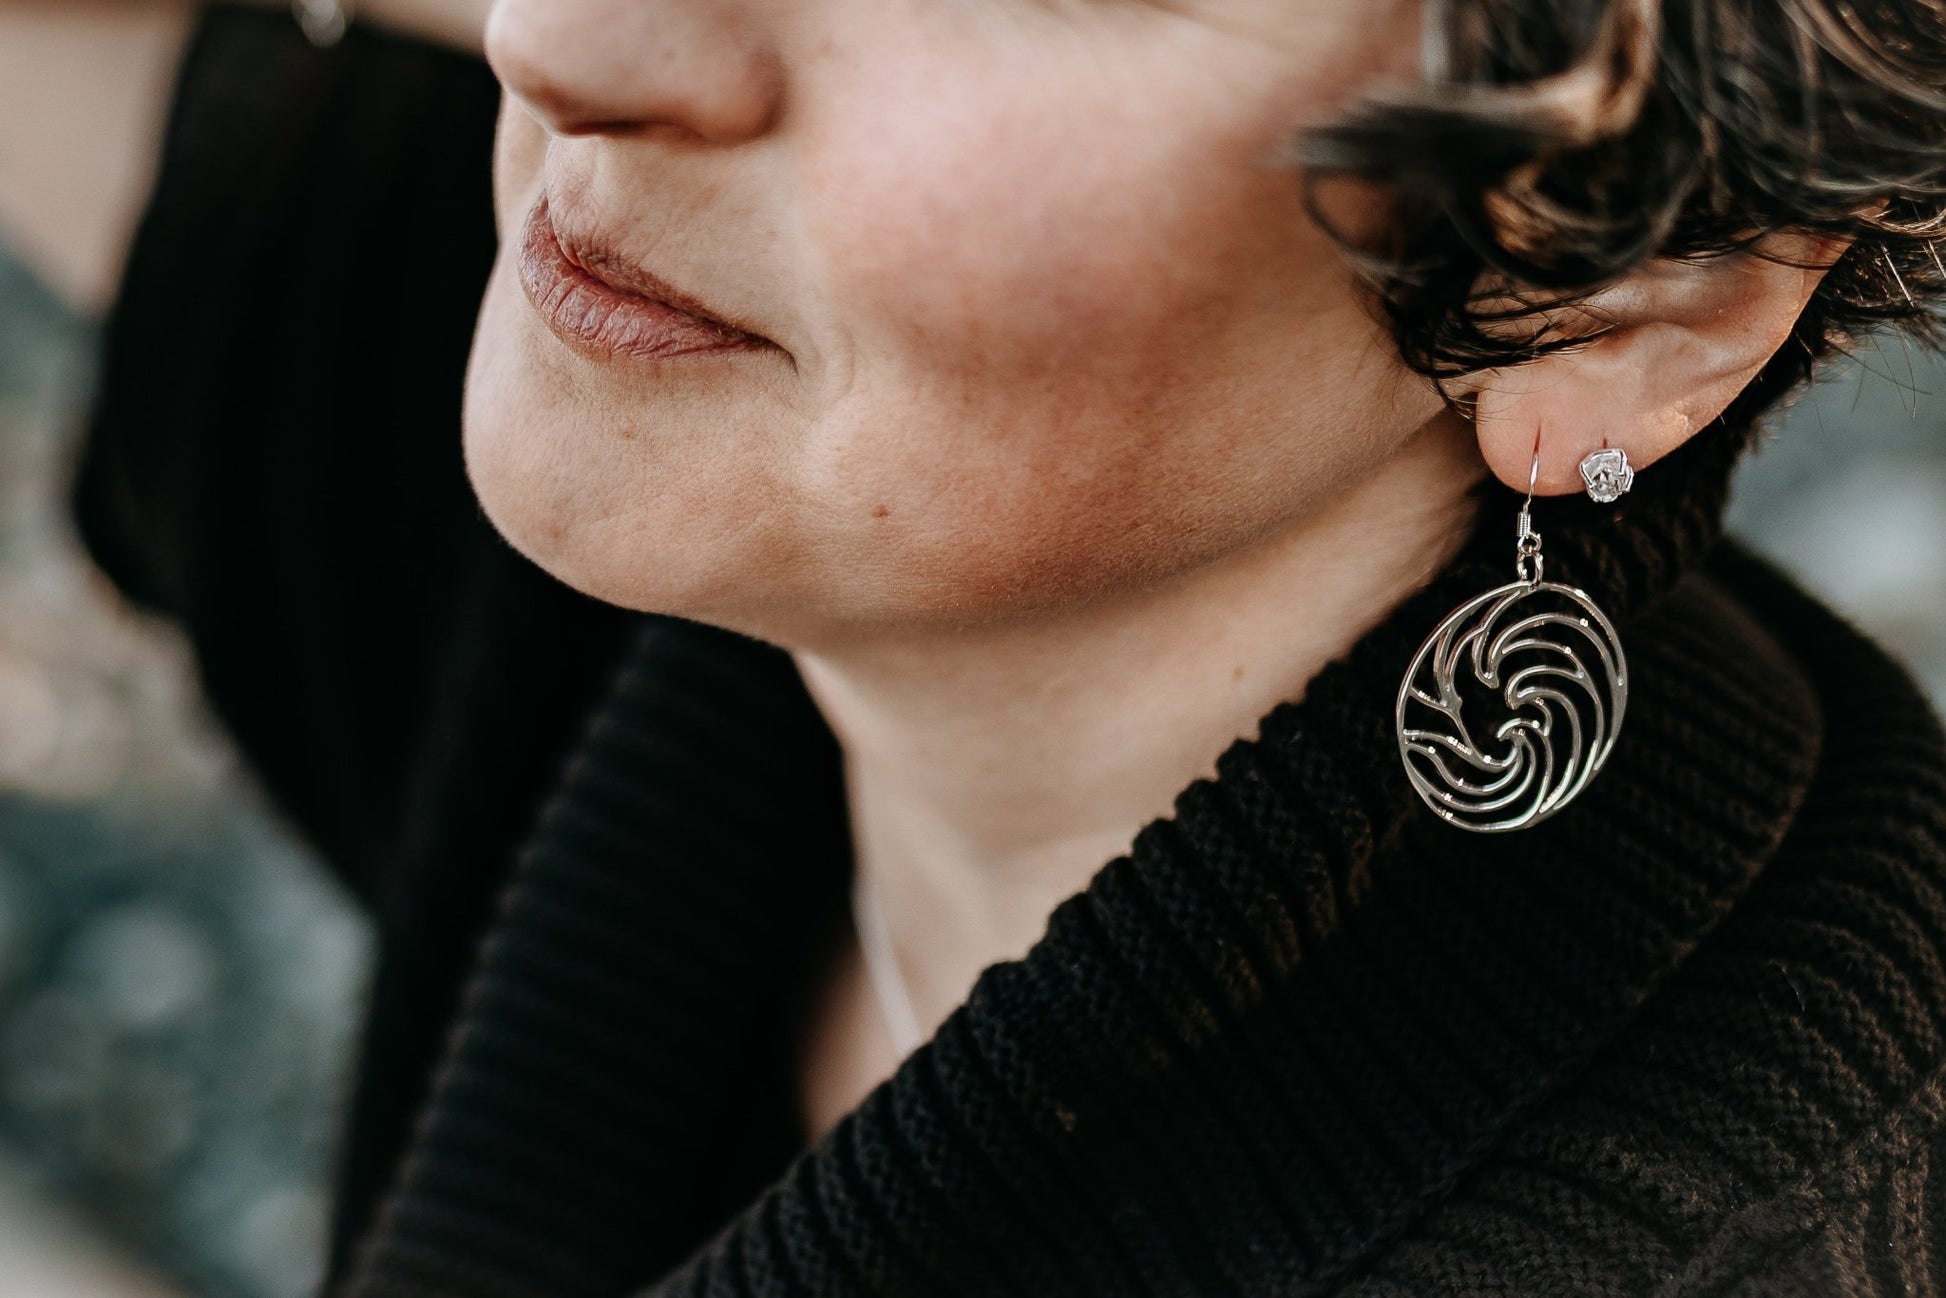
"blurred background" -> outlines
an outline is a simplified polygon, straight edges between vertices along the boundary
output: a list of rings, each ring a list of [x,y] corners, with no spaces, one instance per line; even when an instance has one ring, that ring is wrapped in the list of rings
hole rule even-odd
[[[28,253],[0,219],[0,1298],[192,1294],[220,1298],[295,1298],[312,1292],[321,1265],[332,1148],[374,944],[362,914],[268,807],[200,699],[188,648],[177,631],[128,607],[83,556],[66,508],[69,479],[93,390],[100,315],[113,278]],[[1946,364],[1889,340],[1840,365],[1781,421],[1742,472],[1730,522],[1908,662],[1941,702],[1946,697]],[[139,195],[152,129],[124,119],[131,152],[94,183]],[[131,65],[160,87],[174,48],[166,37]],[[26,164],[0,150],[0,188]],[[59,124],[35,138],[58,148]],[[126,238],[107,220],[99,239]],[[0,25],[0,88],[8,58]]]
[[[308,1294],[321,1257],[332,1134],[370,947],[364,922],[330,877],[271,815],[199,700],[187,647],[171,627],[132,612],[86,562],[66,511],[68,467],[90,393],[95,331],[45,290],[0,245],[0,1297],[100,1298],[168,1291],[137,1276],[166,1277],[180,1292],[226,1298]]]

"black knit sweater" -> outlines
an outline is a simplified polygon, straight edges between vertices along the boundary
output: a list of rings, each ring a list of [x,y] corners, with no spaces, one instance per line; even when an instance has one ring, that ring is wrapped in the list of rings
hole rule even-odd
[[[1476,836],[1439,822],[1410,793],[1393,739],[1391,700],[1411,651],[1447,608],[1509,576],[1514,497],[1492,487],[1470,549],[1241,743],[1052,916],[1026,957],[990,965],[934,1037],[807,1151],[793,1113],[789,1057],[808,965],[839,925],[848,867],[836,751],[783,654],[678,622],[652,624],[597,718],[504,899],[424,1121],[347,1290],[357,1298],[881,1295],[1908,1294],[1946,1292],[1946,1177],[1934,1176],[1946,1058],[1946,741],[1909,676],[1822,606],[1716,533],[1730,447],[1707,437],[1645,473],[1622,506],[1546,500],[1538,510],[1551,564],[1615,617],[1631,659],[1630,715],[1610,764],[1579,802],[1535,830]]]

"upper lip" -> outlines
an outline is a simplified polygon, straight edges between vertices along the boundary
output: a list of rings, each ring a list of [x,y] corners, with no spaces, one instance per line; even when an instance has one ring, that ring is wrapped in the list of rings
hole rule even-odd
[[[582,272],[620,292],[656,301],[706,322],[730,334],[767,344],[769,340],[724,316],[704,302],[644,268],[630,262],[614,250],[614,245],[595,232],[577,229],[561,220],[559,211],[544,195],[540,201],[563,255]]]

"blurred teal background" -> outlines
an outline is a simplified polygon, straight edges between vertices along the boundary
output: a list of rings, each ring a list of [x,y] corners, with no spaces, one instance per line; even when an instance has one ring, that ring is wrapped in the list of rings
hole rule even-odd
[[[364,923],[324,871],[274,818],[201,706],[186,645],[170,627],[132,612],[85,562],[65,512],[65,484],[90,385],[95,336],[0,251],[0,1298],[114,1298],[139,1291],[125,1275],[73,1271],[68,1263],[114,1251],[186,1293],[221,1298],[290,1298],[311,1292],[321,1260],[331,1142],[369,955]]]
[[[1728,518],[1729,528],[1756,543],[1905,661],[1928,687],[1936,704],[1946,707],[1946,362],[1893,337],[1864,346],[1853,359],[1842,360],[1776,425],[1741,468]]]
[[[125,607],[82,558],[62,508],[70,453],[89,390],[93,335],[0,253],[0,1298],[66,1298],[9,1263],[9,1240],[54,1241],[77,1257],[115,1252],[182,1292],[221,1298],[295,1298],[310,1291],[320,1259],[330,1150],[369,953],[368,934],[348,902],[270,813],[201,707],[182,639]],[[1789,566],[1898,653],[1946,700],[1946,397],[1946,367],[1892,341],[1841,366],[1785,419],[1743,471],[1730,525]],[[87,1281],[88,1298],[156,1292],[123,1275]],[[50,1205],[69,1210],[58,1230],[45,1224]]]

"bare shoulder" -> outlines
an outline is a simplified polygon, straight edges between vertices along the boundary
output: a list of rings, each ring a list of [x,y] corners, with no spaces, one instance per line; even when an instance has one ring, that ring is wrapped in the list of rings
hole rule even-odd
[[[0,241],[69,304],[87,315],[104,312],[118,288],[140,216],[153,189],[172,89],[200,7],[191,0],[0,0]],[[346,6],[360,22],[392,33],[478,53],[491,0],[356,0]],[[266,7],[288,8],[288,0],[258,0]]]
[[[474,53],[481,51],[486,21],[493,0],[364,0],[350,6],[360,19],[410,35]]]
[[[139,216],[152,186],[171,87],[196,12],[189,3],[115,4],[107,0],[0,0],[0,239],[55,291],[84,312],[103,310],[115,291]]]

